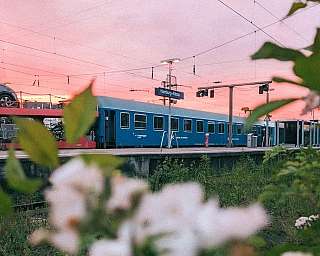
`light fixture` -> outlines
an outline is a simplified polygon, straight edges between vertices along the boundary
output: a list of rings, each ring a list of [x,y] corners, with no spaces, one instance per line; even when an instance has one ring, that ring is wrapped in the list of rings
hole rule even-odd
[[[181,61],[181,59],[179,58],[172,58],[170,59],[163,60],[159,63],[164,64],[168,64],[177,63]]]

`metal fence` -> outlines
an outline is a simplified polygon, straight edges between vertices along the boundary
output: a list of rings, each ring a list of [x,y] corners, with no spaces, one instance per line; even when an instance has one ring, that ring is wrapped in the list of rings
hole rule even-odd
[[[0,139],[3,140],[11,140],[15,138],[16,138],[17,131],[18,129],[16,125],[14,124],[1,124],[0,127]]]

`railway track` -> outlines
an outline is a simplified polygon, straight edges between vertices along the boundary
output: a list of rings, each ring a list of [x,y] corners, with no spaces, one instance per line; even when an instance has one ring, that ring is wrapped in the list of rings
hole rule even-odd
[[[22,211],[26,211],[40,209],[47,208],[47,204],[48,205],[46,201],[35,201],[37,202],[33,202],[24,204],[18,204],[13,206],[14,210],[15,211],[17,212]]]

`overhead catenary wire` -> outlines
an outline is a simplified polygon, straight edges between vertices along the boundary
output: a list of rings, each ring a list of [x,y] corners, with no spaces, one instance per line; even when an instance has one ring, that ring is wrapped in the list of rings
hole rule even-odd
[[[225,42],[216,46],[191,56],[192,57],[195,57],[209,52],[215,49],[217,49],[233,42],[241,39],[245,37],[253,34],[257,32],[257,31],[261,31],[273,25],[283,21],[284,20],[289,17],[286,17],[286,18],[279,20],[267,25],[262,27],[258,27],[257,30],[245,34],[241,36]],[[99,66],[102,68],[106,68],[107,66],[92,62],[80,59],[75,57],[72,57],[41,49],[38,49],[34,47],[18,44],[11,42],[4,42],[6,41],[0,39],[0,43],[1,42],[7,43],[26,48],[39,51],[43,53],[52,54],[52,55],[71,59],[77,61],[82,62],[84,61],[84,63]],[[143,67],[139,68],[125,69],[113,70],[105,72],[98,73],[98,72],[94,73],[78,74],[65,75],[65,77],[67,77],[70,79],[71,76],[75,77],[78,76],[86,76],[106,74],[106,73],[110,74],[115,73],[130,72],[142,70],[145,70],[162,66],[163,65],[155,65],[153,66]],[[137,76],[149,79],[152,79],[152,77],[144,76],[139,74],[135,74],[131,73],[131,75]],[[191,57],[186,57],[181,60],[185,60]],[[315,6],[310,6],[312,7],[306,8],[306,10],[311,8]],[[49,75],[41,75],[44,76],[51,76]],[[303,11],[296,13],[297,14],[302,12]],[[220,1],[218,2],[222,2],[224,1]],[[291,17],[294,16],[293,14]],[[248,18],[243,17],[246,19]]]
[[[257,33],[255,30],[254,37],[254,51],[258,50],[257,49]],[[256,0],[253,0],[254,5],[253,6],[253,19],[255,22],[256,16],[255,14],[256,10]],[[257,74],[257,60],[254,60],[254,76],[256,80]]]
[[[216,0],[219,2],[223,5],[229,9],[234,13],[239,16],[246,21],[252,25],[260,31],[262,32],[270,38],[282,46],[284,46],[284,44],[264,30],[264,28],[259,27],[255,22],[251,21],[246,17],[238,11],[234,9],[234,8],[224,2],[225,1],[220,0]]]
[[[41,52],[46,54],[50,54],[61,57],[65,58],[84,63],[101,67],[102,68],[110,68],[109,66],[105,65],[104,65],[90,61],[84,60],[79,58],[73,57],[58,53],[54,53],[54,52],[26,45],[12,42],[7,40],[0,39],[0,42],[31,50]],[[150,67],[145,67],[141,68],[135,68],[123,70],[113,71],[107,72],[110,73],[122,73],[120,72],[127,73],[133,71],[143,70],[148,69],[150,69]],[[151,79],[150,77],[144,76],[137,74],[129,73],[129,74],[142,77],[143,78],[147,79]],[[70,77],[73,76],[80,76],[78,75],[70,75]],[[103,74],[103,72],[99,72],[101,73],[96,73],[97,74]],[[90,74],[82,74],[82,76],[86,75]],[[92,73],[91,75],[95,75],[95,73]],[[157,66],[162,66],[160,65],[159,65]]]
[[[86,12],[96,9],[100,8],[105,5],[109,3],[108,1],[103,1],[102,4],[96,5],[92,7],[86,8],[78,11],[72,14],[73,15],[77,15]],[[53,22],[56,23],[57,21],[57,19],[56,18],[51,21],[47,21],[46,19],[45,25],[49,24]],[[69,14],[64,16],[62,19],[63,20],[70,17],[71,13]],[[39,34],[49,29],[52,29],[53,27],[46,28],[46,29],[41,31],[41,32],[38,31]],[[26,29],[26,28],[23,30],[29,30],[29,32],[33,31],[30,29]],[[12,33],[8,34],[11,35],[12,35]],[[22,29],[21,27],[20,25],[20,29]],[[42,25],[40,24],[39,24],[40,26]],[[18,27],[18,25],[15,26]],[[22,24],[24,23],[23,21]],[[67,24],[62,24],[65,25]],[[4,23],[3,21],[2,23]],[[6,34],[5,36],[7,36]]]
[[[54,42],[54,53],[56,53],[56,48],[55,44],[57,40],[61,41],[62,42],[74,45],[77,45],[83,48],[86,48],[94,51],[101,52],[105,53],[108,52],[108,54],[120,57],[127,59],[137,60],[143,62],[141,61],[145,62],[146,61],[122,54],[104,50],[98,49],[97,48],[85,45],[82,44],[76,41],[66,40],[66,39],[55,36],[53,36],[27,28],[23,27],[22,26],[13,24],[0,20],[0,24],[1,23],[5,25],[13,27],[30,32],[38,35],[52,39]]]
[[[43,53],[56,55],[62,57],[85,63],[94,65],[102,67],[106,67],[106,66],[92,62],[73,57],[68,56],[61,54],[56,54],[52,52],[46,50],[40,49],[33,47],[15,43],[0,39],[0,43],[1,42],[28,49],[38,51]],[[126,69],[115,70],[104,72],[85,73],[75,74],[71,74],[68,76],[72,77],[83,76],[88,76],[101,75],[105,73],[107,74],[122,73],[134,71],[138,71],[150,69],[152,68],[152,65],[147,67],[142,67],[138,68]],[[231,43],[239,40],[255,33],[257,31],[252,31],[224,42],[206,50],[198,53],[193,56],[199,56],[205,54],[214,50],[222,47]],[[260,29],[264,29],[274,25],[275,24],[279,23],[281,21],[275,21],[275,22],[268,24]],[[183,61],[194,57],[192,56],[190,57],[186,57],[180,60],[182,60]],[[164,65],[161,64],[153,66],[153,69]],[[148,78],[145,75],[144,78]]]
[[[286,26],[289,30],[293,32],[299,37],[306,42],[308,42],[308,40],[300,33],[286,23],[285,23],[283,19],[282,19],[277,16],[267,8],[258,1],[256,0],[254,0],[255,4],[256,4],[264,10],[270,15],[278,20],[280,20],[281,23]]]
[[[262,31],[267,28],[272,26],[298,14],[302,12],[302,11],[292,15],[276,21],[265,26],[261,27],[257,26],[257,30],[252,31],[239,36],[210,48],[187,57],[181,58],[181,62],[182,61],[195,57],[202,55],[229,44],[251,35],[258,31]],[[81,62],[89,64],[98,66],[104,68],[111,68],[101,64],[80,59],[75,57],[71,57],[63,54],[56,54],[52,52],[34,47],[19,44],[5,40],[0,39],[0,43],[1,42],[13,45],[48,54],[51,54],[62,57]],[[124,69],[114,70],[106,72],[85,73],[81,74],[71,74],[70,77],[83,76],[102,75],[100,74],[106,73],[110,74],[144,70],[164,66],[161,64],[157,65],[137,68]],[[233,10],[239,15],[249,22],[251,25],[251,21],[238,12],[228,5],[226,5],[222,0],[216,0],[227,6]],[[319,5],[320,4],[316,4],[305,9],[305,11]],[[148,79],[152,79],[151,77],[143,76],[143,77]]]

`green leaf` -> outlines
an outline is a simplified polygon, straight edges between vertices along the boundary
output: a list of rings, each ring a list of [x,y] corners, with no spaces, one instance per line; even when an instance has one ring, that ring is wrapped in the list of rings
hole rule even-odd
[[[287,99],[274,101],[270,102],[271,103],[261,105],[254,109],[250,116],[247,118],[246,123],[246,127],[247,129],[251,127],[258,119],[259,118],[271,112],[284,106],[297,100],[299,99],[297,98],[290,98],[292,99]]]
[[[71,103],[66,106],[64,110],[64,123],[66,138],[68,143],[76,143],[80,138],[86,134],[94,122],[96,117],[96,110],[97,102],[96,98],[92,95],[92,90],[93,80],[88,87],[81,93],[74,98]]]
[[[319,74],[320,60],[320,53],[316,53],[318,54],[314,54],[307,58],[301,58],[297,59],[295,63],[294,70],[295,74],[301,78],[310,90],[320,91],[320,78]]]
[[[256,248],[262,248],[266,246],[267,244],[265,240],[261,237],[257,235],[252,235],[254,236],[250,236],[247,241],[249,245],[254,246]]]
[[[29,155],[32,161],[41,165],[47,166],[51,168],[57,167],[59,163],[58,156],[58,151],[55,139],[45,126],[39,122],[31,120],[25,119],[21,119],[15,118],[14,120],[17,125],[19,129],[18,134],[18,139],[19,143],[24,151]]]
[[[27,178],[20,163],[16,158],[13,150],[11,149],[10,148],[8,158],[6,162],[5,168],[5,176],[9,186],[14,189],[20,192],[25,193],[33,193],[38,190],[42,183],[40,179],[31,179]]]
[[[313,44],[309,46],[304,48],[304,50],[306,50],[310,51],[314,53],[319,53],[320,51],[320,28],[318,28],[317,31],[314,41],[314,43]]]
[[[0,216],[5,216],[11,213],[12,213],[12,201],[8,194],[6,194],[0,187]]]
[[[317,28],[316,37],[315,35],[314,43],[312,49],[314,53],[319,53],[320,51],[320,28]]]
[[[81,155],[81,157],[88,165],[93,164],[95,164],[102,169],[103,173],[107,176],[111,176],[113,171],[121,166],[125,161],[125,159],[117,157],[111,155],[99,154],[87,154],[85,155]]]
[[[309,87],[308,86],[300,82],[295,81],[284,78],[278,77],[274,77],[271,79],[275,82],[280,83],[287,83],[296,85],[305,87]]]
[[[305,56],[300,52],[296,50],[288,48],[284,48],[270,42],[266,42],[255,54],[250,57],[254,60],[261,59],[276,59],[282,61],[294,61],[299,58],[304,58]]]
[[[290,16],[299,10],[306,7],[307,5],[307,3],[300,2],[297,2],[293,3],[290,9],[288,14],[286,15],[289,16]]]

